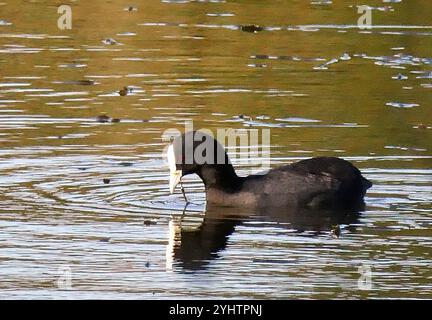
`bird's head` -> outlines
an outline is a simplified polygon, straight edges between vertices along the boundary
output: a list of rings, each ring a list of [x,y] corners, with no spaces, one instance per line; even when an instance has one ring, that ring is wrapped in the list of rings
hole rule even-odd
[[[183,176],[196,173],[201,176],[202,169],[205,168],[230,164],[228,157],[223,146],[209,134],[205,133],[202,131],[190,131],[175,138],[172,143],[168,146],[167,152],[167,156],[170,172],[169,187],[172,194]]]

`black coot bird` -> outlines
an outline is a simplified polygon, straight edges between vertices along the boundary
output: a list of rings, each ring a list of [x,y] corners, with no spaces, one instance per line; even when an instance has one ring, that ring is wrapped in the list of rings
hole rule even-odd
[[[363,177],[358,169],[348,161],[334,157],[317,157],[274,168],[265,173],[241,177],[237,175],[222,145],[212,137],[200,131],[190,131],[178,137],[168,146],[167,155],[170,171],[170,190],[172,194],[183,176],[195,173],[201,178],[205,186],[207,203],[211,205],[254,207],[288,207],[317,209],[322,208],[357,208],[364,204],[363,198],[367,190],[373,184]]]

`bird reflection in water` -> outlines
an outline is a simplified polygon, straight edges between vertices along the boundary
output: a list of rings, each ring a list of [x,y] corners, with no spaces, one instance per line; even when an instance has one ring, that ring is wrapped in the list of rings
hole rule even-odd
[[[212,260],[217,258],[222,251],[226,248],[229,237],[234,232],[236,227],[248,221],[261,221],[263,226],[267,223],[277,227],[284,228],[288,231],[311,236],[315,236],[325,233],[339,237],[340,225],[351,225],[357,223],[360,213],[359,209],[339,211],[330,210],[290,209],[285,208],[275,209],[261,209],[244,211],[240,208],[220,207],[215,206],[207,207],[203,220],[193,226],[188,223],[187,205],[181,216],[177,215],[172,217],[169,224],[169,240],[166,255],[166,264],[167,270],[196,271],[208,268]]]

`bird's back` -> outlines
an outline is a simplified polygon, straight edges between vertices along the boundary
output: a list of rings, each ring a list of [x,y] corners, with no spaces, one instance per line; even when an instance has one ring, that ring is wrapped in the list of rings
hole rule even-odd
[[[266,174],[260,175],[253,175],[245,178],[241,193],[248,194],[253,194],[256,201],[258,206],[270,206],[326,207],[331,206],[349,206],[362,200],[366,191],[372,184],[362,176],[359,170],[349,162],[339,158],[327,157],[320,157],[301,161],[296,163],[275,168],[271,170]]]

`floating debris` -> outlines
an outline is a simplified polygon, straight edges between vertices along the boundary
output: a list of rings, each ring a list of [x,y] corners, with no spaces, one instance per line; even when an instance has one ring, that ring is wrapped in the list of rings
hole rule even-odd
[[[94,85],[95,83],[95,81],[93,80],[77,80],[79,81],[74,81],[74,84],[81,85]]]
[[[252,55],[251,58],[256,59],[270,59],[270,56],[269,55],[265,55],[260,54],[256,55]]]
[[[109,116],[105,115],[100,115],[96,117],[96,121],[103,123],[109,122],[110,118]]]
[[[125,167],[129,167],[133,165],[133,163],[129,162],[121,162],[118,164]]]
[[[241,31],[252,33],[256,33],[264,30],[264,28],[258,25],[241,25],[240,28]]]
[[[130,93],[132,93],[132,88],[129,88],[125,86],[123,89],[119,90],[119,95],[121,96],[125,96],[129,94]]]
[[[147,226],[153,225],[157,224],[156,221],[150,220],[144,220],[144,223],[143,224]]]
[[[122,88],[124,89],[119,90],[119,95],[122,96],[126,96],[128,92],[128,91],[127,87]]]
[[[110,183],[110,179],[108,178],[104,178],[103,181],[104,184],[109,184]]]
[[[137,11],[138,9],[138,8],[133,6],[129,6],[125,8],[124,7],[124,11],[130,11],[128,12]]]
[[[114,39],[112,38],[107,38],[103,40],[102,39],[102,43],[106,45],[115,45],[119,43]]]
[[[409,77],[400,73],[397,75],[392,77],[392,79],[397,80],[407,80],[408,78]]]

